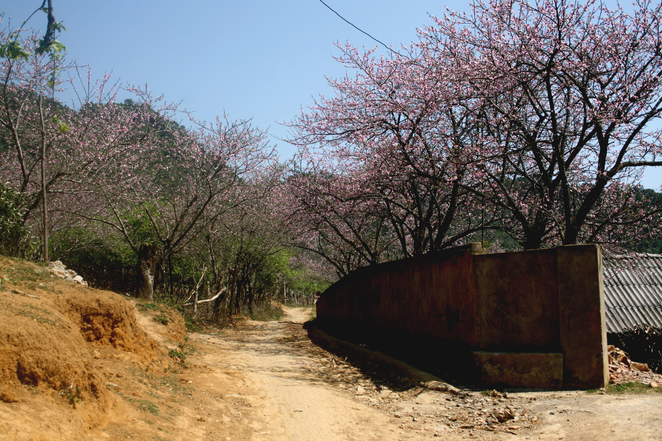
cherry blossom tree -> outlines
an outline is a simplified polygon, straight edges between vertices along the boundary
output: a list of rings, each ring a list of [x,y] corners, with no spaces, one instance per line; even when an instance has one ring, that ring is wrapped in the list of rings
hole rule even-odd
[[[509,232],[524,248],[533,248],[555,243],[572,244],[582,240],[598,240],[603,224],[591,220],[604,217],[610,187],[638,182],[644,166],[662,166],[659,120],[662,109],[662,51],[661,4],[639,0],[630,14],[621,8],[609,9],[603,2],[493,0],[473,2],[471,13],[449,13],[421,32],[420,47],[426,65],[434,66],[442,60],[455,66],[457,83],[465,90],[480,124],[475,136],[481,145],[482,158],[472,190],[496,209],[507,211],[517,227]],[[448,75],[444,69],[439,69],[439,76]]]
[[[375,262],[374,255],[357,253],[364,245],[364,233],[347,235],[337,226],[373,216],[388,220],[390,237],[396,237],[403,256],[431,252],[477,236],[478,231],[495,230],[508,235],[525,249],[582,242],[613,243],[619,235],[635,235],[638,228],[656,220],[657,212],[633,197],[644,167],[662,166],[659,120],[662,109],[662,24],[662,6],[648,1],[638,1],[630,14],[619,7],[612,9],[600,1],[540,0],[478,0],[471,5],[471,13],[450,12],[420,32],[417,44],[380,58],[346,44],[338,60],[357,75],[330,81],[336,96],[320,99],[292,123],[292,143],[299,146],[300,176],[318,181],[306,190],[308,197],[298,196],[299,202],[316,201],[314,213],[307,222],[318,233],[333,225],[335,234],[363,265]],[[351,203],[352,211],[339,215]],[[329,179],[337,187],[329,191]]]
[[[94,137],[96,143],[120,141],[118,146],[94,167],[88,167],[84,188],[97,202],[78,214],[91,221],[105,225],[120,235],[139,257],[144,245],[158,245],[158,255],[147,268],[151,278],[140,278],[141,282],[153,280],[156,264],[165,264],[172,283],[172,258],[199,237],[223,214],[242,202],[245,194],[239,190],[239,182],[249,179],[272,157],[272,150],[263,142],[264,134],[244,121],[232,121],[218,118],[215,124],[197,123],[194,129],[185,129],[171,119],[168,113],[177,109],[167,105],[163,108],[148,93],[135,89],[139,101],[130,105],[109,104],[94,107],[92,114],[95,121],[108,123],[95,125],[100,130]],[[138,290],[150,298],[153,287]],[[84,138],[90,137],[89,127]]]
[[[396,239],[377,201],[365,198],[363,193],[351,192],[352,185],[350,177],[308,173],[293,176],[288,180],[289,196],[287,200],[291,201],[292,212],[289,217],[293,227],[293,243],[299,248],[317,253],[333,265],[339,275],[345,275],[356,267],[378,263],[386,257],[392,249]]]
[[[0,34],[0,57],[4,60],[2,68],[4,79],[3,88],[4,114],[0,118],[2,125],[9,133],[17,152],[22,169],[24,183],[28,180],[23,149],[18,133],[19,127],[24,121],[21,116],[20,105],[12,111],[7,105],[7,93],[15,99],[18,92],[15,87],[24,88],[20,92],[29,99],[36,95],[38,103],[38,122],[40,138],[40,194],[36,201],[41,201],[42,215],[42,260],[49,261],[48,225],[46,151],[51,137],[47,126],[43,104],[45,84],[53,95],[59,79],[60,66],[64,55],[65,46],[55,39],[58,33],[64,30],[64,25],[55,21],[52,0],[44,0],[40,8],[34,11],[23,23],[19,29],[13,31],[3,30]],[[46,31],[43,38],[36,45],[36,37],[32,34],[22,42],[22,31],[29,20],[39,11],[45,12],[48,18]],[[32,64],[31,68],[25,69],[23,65],[32,56],[41,58],[47,53],[51,63],[44,63],[39,60]],[[45,83],[41,77],[45,73],[51,77]],[[59,127],[61,131],[67,127],[60,122]],[[26,77],[37,81],[25,83]],[[21,193],[25,192],[27,188],[21,187]],[[0,23],[4,17],[0,15]],[[33,210],[27,210],[28,214]]]
[[[438,71],[422,64],[415,47],[406,55],[391,55],[387,58],[375,58],[370,51],[363,53],[348,45],[340,47],[343,53],[339,60],[356,72],[356,76],[329,81],[337,95],[330,99],[321,97],[309,111],[290,123],[294,135],[290,142],[300,147],[298,161],[303,165],[292,178],[301,221],[307,217],[308,225],[318,233],[318,251],[328,244],[335,251],[334,264],[342,275],[358,265],[374,264],[385,258],[407,257],[444,249],[479,231],[488,222],[479,222],[471,210],[473,194],[466,190],[465,181],[470,178],[478,150],[472,136],[477,119],[458,99],[457,91],[450,82],[453,77],[441,78]]]
[[[62,27],[57,23],[51,22],[52,8],[49,17],[48,37],[41,39],[34,33],[22,27],[16,30],[5,28],[0,31],[0,56],[2,60],[0,86],[0,152],[7,164],[1,172],[4,176],[4,181],[17,188],[28,204],[24,216],[25,223],[39,207],[42,213],[42,259],[48,261],[48,220],[47,195],[50,188],[58,182],[65,172],[59,168],[53,171],[49,169],[49,152],[60,147],[63,135],[69,128],[62,119],[67,110],[55,100],[54,94],[61,84],[59,73],[68,67],[63,58],[64,46],[53,38]],[[5,18],[0,15],[0,24]]]
[[[249,121],[233,121],[224,116],[211,123],[189,120],[186,127],[176,119],[187,114],[143,88],[121,88],[107,76],[94,81],[90,70],[64,62],[62,58],[49,56],[48,47],[60,47],[54,37],[59,25],[49,23],[48,34],[43,40],[28,30],[0,32],[3,77],[0,86],[0,170],[2,205],[9,219],[0,219],[0,235],[20,243],[27,224],[52,234],[51,247],[59,257],[94,261],[93,266],[101,276],[90,279],[108,287],[112,277],[112,287],[127,292],[127,279],[136,274],[136,295],[152,299],[156,282],[166,294],[177,298],[200,289],[228,290],[230,313],[266,302],[289,272],[284,212],[288,207],[278,201],[283,168],[265,138],[265,133],[252,126]],[[68,107],[56,99],[66,77],[75,98]],[[120,261],[121,275],[104,266],[109,260]],[[132,96],[122,103],[116,100],[119,92]],[[48,241],[45,236],[41,243],[47,260]],[[14,250],[15,246],[3,243],[0,251]],[[41,225],[36,215],[44,214]]]
[[[120,89],[107,76],[97,81],[92,79],[90,71],[64,64],[61,60],[39,55],[3,59],[3,83],[0,88],[0,116],[2,141],[0,175],[3,181],[20,192],[26,202],[23,222],[37,224],[36,214],[42,205],[46,190],[50,200],[50,220],[41,227],[54,231],[85,228],[87,238],[106,236],[117,233],[136,256],[142,256],[140,247],[158,245],[158,257],[150,258],[149,276],[138,280],[154,281],[155,264],[165,262],[172,273],[171,257],[183,250],[225,211],[242,202],[242,193],[236,190],[238,182],[247,180],[271,159],[273,151],[264,142],[264,133],[251,127],[248,122],[219,119],[213,124],[192,121],[189,130],[173,120],[178,107],[151,96],[146,89],[128,88],[134,98],[124,103],[115,102]],[[54,98],[51,72],[55,69],[70,77],[70,86],[77,98],[72,107],[65,107]],[[38,36],[31,35],[22,41],[21,47],[29,49],[39,46]],[[40,99],[48,90],[52,94],[48,100]],[[152,294],[151,286],[144,291],[149,298]]]

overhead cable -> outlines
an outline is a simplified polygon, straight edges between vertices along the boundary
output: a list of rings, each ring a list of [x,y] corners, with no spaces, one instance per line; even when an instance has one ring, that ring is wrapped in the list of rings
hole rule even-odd
[[[396,54],[400,54],[384,43],[358,27],[346,19],[337,12],[322,0],[319,0],[322,4],[330,10],[344,21],[360,32],[364,34],[390,51]]]

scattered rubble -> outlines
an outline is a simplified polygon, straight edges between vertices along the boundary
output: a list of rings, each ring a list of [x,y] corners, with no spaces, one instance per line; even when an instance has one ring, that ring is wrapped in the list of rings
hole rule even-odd
[[[630,358],[648,364],[649,368],[658,374],[662,374],[662,328],[645,325],[639,325],[635,327],[619,333],[608,333],[608,343],[622,349],[628,354]]]
[[[658,374],[652,371],[647,364],[633,361],[629,358],[627,353],[621,349],[609,344],[608,348],[609,356],[609,371],[610,375],[609,382],[612,384],[619,384],[627,382],[638,382],[649,386],[655,388],[662,384],[662,374]]]
[[[88,283],[84,280],[82,276],[78,275],[75,271],[66,269],[66,267],[61,261],[57,260],[58,261],[49,262],[48,267],[51,274],[57,277],[67,280],[72,281],[76,283],[84,286],[88,286]]]
[[[441,393],[394,370],[365,355],[355,356],[349,352],[338,351],[331,353],[315,349],[315,363],[308,363],[305,367],[314,377],[323,379],[354,397],[357,401],[382,411],[403,430],[424,431],[435,437],[447,437],[451,431],[475,439],[489,438],[491,433],[505,433],[523,436],[538,428],[543,421],[531,409],[536,406],[537,398],[495,390],[479,392],[463,389],[456,393],[449,391]],[[652,371],[647,364],[632,361],[624,351],[610,345],[610,383],[639,382],[654,388],[662,384],[662,376]]]
[[[536,398],[522,399],[509,397],[507,393],[495,390],[482,392],[441,390],[399,374],[388,366],[366,357],[343,357],[312,347],[315,363],[309,363],[305,367],[314,377],[323,379],[349,394],[353,395],[354,399],[366,405],[380,410],[390,417],[401,429],[427,432],[434,437],[445,437],[450,432],[462,433],[475,438],[481,430],[487,437],[489,432],[519,434],[521,430],[535,428],[540,420],[523,405]]]

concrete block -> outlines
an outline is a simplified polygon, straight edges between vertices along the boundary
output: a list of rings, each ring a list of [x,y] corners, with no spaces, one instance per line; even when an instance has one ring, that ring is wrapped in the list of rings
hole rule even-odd
[[[545,389],[563,389],[563,353],[522,353],[488,352],[471,352],[480,377],[481,384],[488,387],[499,386]]]
[[[564,384],[565,388],[590,389],[604,387],[608,382],[608,368],[606,336],[606,324],[604,302],[602,261],[600,248],[595,245],[577,245],[562,247],[557,249],[560,344],[560,349],[564,354]]]

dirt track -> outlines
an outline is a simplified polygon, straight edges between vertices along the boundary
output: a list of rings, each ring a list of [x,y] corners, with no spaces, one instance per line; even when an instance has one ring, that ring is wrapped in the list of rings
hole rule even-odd
[[[355,401],[352,396],[337,390],[318,378],[306,367],[314,361],[288,330],[294,323],[298,327],[309,318],[310,309],[287,308],[289,315],[284,321],[263,323],[245,322],[240,325],[240,331],[224,332],[222,337],[196,335],[195,340],[224,346],[229,351],[222,351],[217,358],[212,351],[204,355],[205,364],[217,366],[241,373],[247,385],[241,394],[249,410],[244,415],[248,427],[252,428],[251,439],[264,440],[319,440],[354,439],[358,440],[411,439],[392,437],[396,428],[387,423],[388,419],[383,413]]]
[[[381,383],[378,376],[366,375],[334,356],[311,344],[300,325],[309,318],[310,308],[285,308],[288,315],[283,321],[267,323],[244,321],[237,328],[214,335],[195,334],[192,339],[200,343],[200,361],[211,368],[216,368],[242,381],[231,396],[241,401],[239,432],[209,432],[207,439],[303,440],[412,440],[436,438],[450,440],[471,439],[494,440],[518,439],[567,440],[659,440],[662,423],[662,394],[620,396],[581,392],[543,392],[510,394],[506,397],[475,392],[460,396],[413,387],[397,391],[391,390]]]

